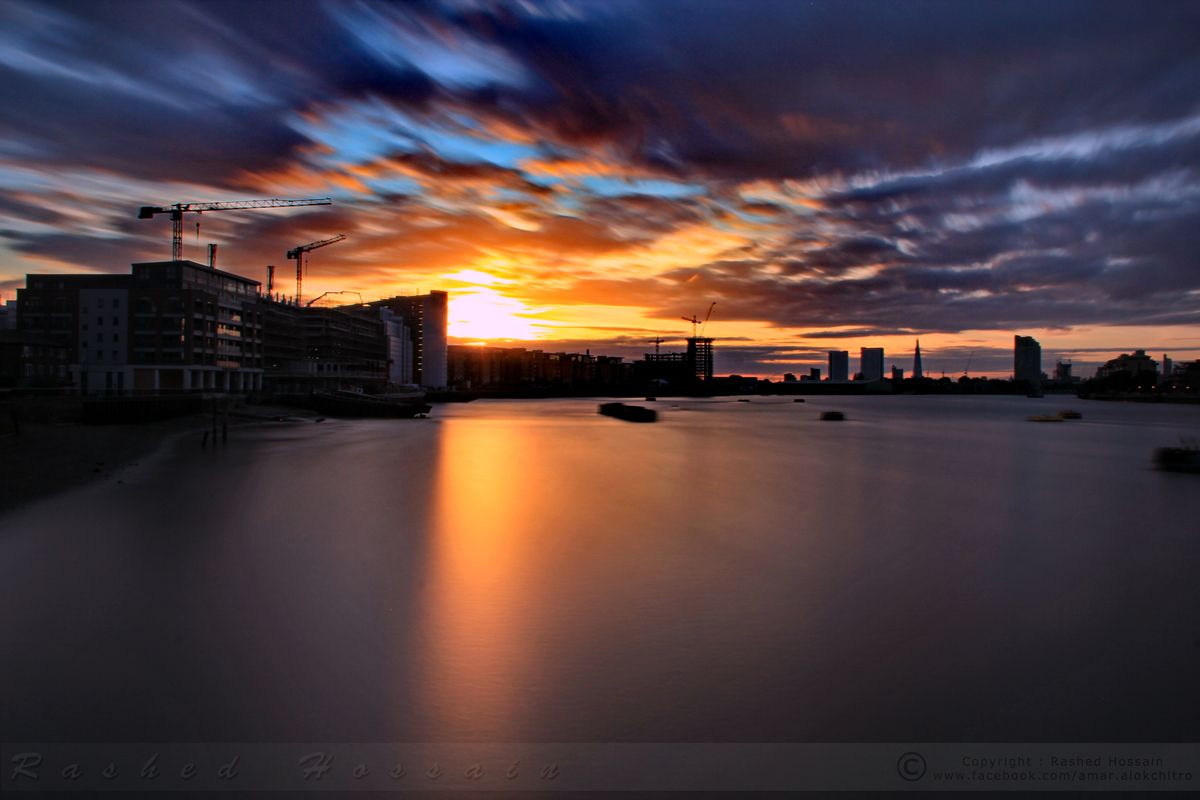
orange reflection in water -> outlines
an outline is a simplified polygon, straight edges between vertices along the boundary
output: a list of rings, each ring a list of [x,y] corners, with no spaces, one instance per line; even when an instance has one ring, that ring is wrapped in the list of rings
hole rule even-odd
[[[428,673],[422,684],[430,728],[424,732],[437,738],[461,740],[475,732],[501,727],[511,730],[520,717],[519,697],[528,684],[531,655],[522,620],[529,617],[525,593],[531,583],[520,574],[531,565],[526,557],[532,544],[528,484],[536,465],[522,463],[522,457],[529,454],[519,426],[496,420],[457,420],[441,428],[434,536],[429,560],[430,580],[422,662]]]

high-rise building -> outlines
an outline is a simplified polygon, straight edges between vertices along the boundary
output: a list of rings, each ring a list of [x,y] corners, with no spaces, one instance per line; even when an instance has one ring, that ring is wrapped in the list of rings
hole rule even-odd
[[[713,339],[708,337],[693,337],[687,339],[687,359],[693,365],[694,379],[704,381],[711,380],[713,375]]]
[[[1041,348],[1039,342],[1031,336],[1014,335],[1014,379],[1020,381],[1039,382],[1042,376],[1041,361]]]
[[[864,347],[860,349],[860,370],[863,381],[878,381],[883,379],[884,373],[884,348]]]
[[[894,383],[898,383],[902,381],[904,376],[903,368],[893,365],[891,369],[891,379]]]
[[[833,351],[828,351],[828,373],[830,382],[843,382],[847,381],[849,376],[848,365],[848,351],[842,350],[837,350]]]
[[[387,343],[387,367],[388,383],[396,385],[413,384],[414,350],[412,333],[403,320],[388,309],[382,307],[379,311],[384,324],[384,330]]]
[[[1164,381],[1170,378],[1173,372],[1174,366],[1172,361],[1168,355],[1164,354],[1162,358],[1162,365],[1160,377]]]
[[[916,344],[912,374],[912,378],[915,380],[920,380],[924,378],[922,359],[918,338]]]
[[[424,295],[398,296],[370,303],[374,307],[388,309],[401,318],[412,332],[413,350],[413,382],[428,388],[443,388],[448,385],[447,354],[448,294],[443,291],[432,291]]]

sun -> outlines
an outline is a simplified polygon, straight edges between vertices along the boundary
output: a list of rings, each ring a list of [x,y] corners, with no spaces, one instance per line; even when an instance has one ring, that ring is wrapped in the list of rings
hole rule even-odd
[[[448,314],[448,334],[453,337],[490,340],[505,339],[532,340],[538,338],[538,327],[526,316],[531,310],[522,302],[486,287],[473,287],[465,290],[455,292],[450,296]]]

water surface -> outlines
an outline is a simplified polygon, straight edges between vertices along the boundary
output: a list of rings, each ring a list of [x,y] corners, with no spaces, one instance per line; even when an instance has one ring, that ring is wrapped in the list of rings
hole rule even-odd
[[[1197,408],[1079,402],[1083,421],[1037,425],[1025,417],[1063,408],[1063,399],[943,397],[828,397],[797,404],[785,398],[660,401],[658,425],[630,424],[599,416],[590,400],[483,402],[438,407],[430,421],[341,421],[234,431],[226,448],[203,450],[191,439],[128,474],[0,517],[0,674],[7,739],[33,741],[1193,741],[1200,730],[1200,543],[1194,506],[1200,479],[1151,470],[1152,449],[1200,430]],[[843,424],[816,420],[829,407],[847,411]]]

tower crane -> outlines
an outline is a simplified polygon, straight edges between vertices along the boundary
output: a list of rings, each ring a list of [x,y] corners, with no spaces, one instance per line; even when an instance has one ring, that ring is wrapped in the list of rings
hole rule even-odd
[[[296,260],[296,286],[295,303],[300,304],[302,298],[301,291],[305,254],[310,251],[342,241],[348,238],[343,233],[332,237],[297,246],[286,252],[286,258]]]
[[[694,315],[691,317],[682,317],[683,320],[692,323],[693,329],[693,333],[692,338],[696,338],[703,335],[704,329],[711,316],[714,307],[716,304],[715,300],[710,306],[703,322]]]
[[[655,354],[659,356],[660,350],[660,344],[667,340],[662,339],[661,335],[657,335],[655,339],[649,341],[650,343],[654,343],[656,347]]]
[[[277,199],[249,200],[217,202],[180,202],[165,206],[141,206],[137,215],[137,219],[149,219],[159,214],[169,214],[172,222],[172,260],[183,260],[183,215],[189,212],[198,213],[213,211],[323,205],[332,205],[332,199],[327,197],[295,200]]]
[[[975,350],[969,355],[963,375],[965,377],[969,377],[969,370],[971,362],[975,353]]]

